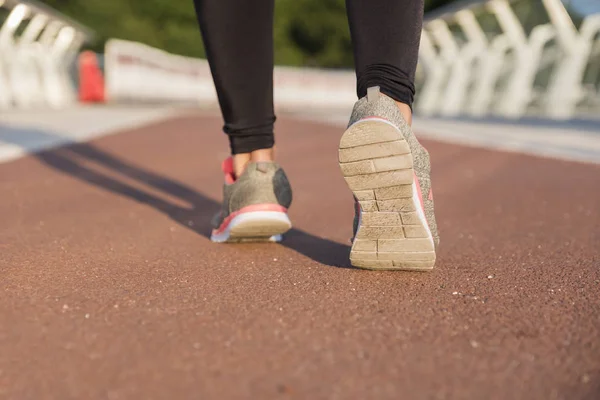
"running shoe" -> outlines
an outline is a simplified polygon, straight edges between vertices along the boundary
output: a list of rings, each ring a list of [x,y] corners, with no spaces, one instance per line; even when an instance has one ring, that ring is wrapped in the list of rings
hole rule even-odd
[[[434,214],[434,206],[431,186],[429,154],[416,138],[400,112],[394,100],[381,94],[378,87],[368,88],[367,95],[355,104],[348,127],[340,140],[339,153],[339,162],[342,173],[355,198],[356,210],[353,242],[350,256],[351,264],[356,267],[368,269],[403,270],[430,270],[434,267],[439,239]]]
[[[222,210],[213,218],[213,228],[211,238],[212,242],[228,242],[265,241],[280,242],[283,234],[291,228],[291,223],[288,217],[287,212],[292,200],[292,191],[288,180],[284,172],[279,165],[273,162],[252,162],[248,164],[244,172],[237,179],[233,172],[233,160],[229,158],[223,162],[222,167],[225,174],[225,182],[223,190],[223,199]]]

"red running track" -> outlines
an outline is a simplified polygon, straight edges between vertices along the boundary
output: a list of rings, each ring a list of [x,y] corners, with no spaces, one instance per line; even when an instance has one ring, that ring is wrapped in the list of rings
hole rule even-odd
[[[426,141],[433,159],[437,214],[442,240],[437,269],[431,273],[374,272],[350,269],[347,257],[352,221],[352,200],[338,169],[336,157],[340,128],[282,118],[278,126],[278,151],[296,192],[291,214],[296,227],[282,244],[215,245],[208,241],[210,217],[218,210],[222,178],[218,169],[227,144],[218,118],[194,115],[26,157],[0,166],[0,398],[13,399],[440,399],[600,399],[600,167]]]

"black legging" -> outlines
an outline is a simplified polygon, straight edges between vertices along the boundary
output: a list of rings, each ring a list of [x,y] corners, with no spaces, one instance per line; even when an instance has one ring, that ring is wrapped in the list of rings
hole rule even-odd
[[[207,54],[225,123],[223,131],[229,135],[232,154],[245,153],[255,150],[269,148],[274,145],[273,127],[275,120],[273,104],[273,24],[274,0],[194,0]],[[354,51],[358,98],[365,96],[368,87],[380,86],[382,93],[411,106],[415,90],[414,83],[423,14],[423,0],[346,0],[346,5]]]

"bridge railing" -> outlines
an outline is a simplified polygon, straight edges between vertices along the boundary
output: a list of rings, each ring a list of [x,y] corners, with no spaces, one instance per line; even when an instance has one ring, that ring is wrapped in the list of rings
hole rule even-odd
[[[570,118],[585,112],[600,113],[598,83],[600,64],[600,14],[587,15],[577,26],[564,3],[559,0],[480,0],[460,2],[428,16],[424,25],[420,55],[419,76],[419,92],[415,107],[421,114],[452,116],[462,115],[481,116],[490,115],[513,118],[534,114],[559,119]],[[529,8],[529,16],[519,12],[524,6]]]
[[[111,39],[106,44],[104,57],[105,67],[106,100],[110,102],[182,102],[205,106],[216,106],[217,98],[207,60],[174,55],[140,43],[116,39]],[[274,73],[274,95],[277,109],[293,111],[310,109],[314,112],[336,109],[345,110],[352,106],[355,98],[355,76],[353,71],[327,71],[316,69],[285,67],[276,67]]]
[[[600,13],[579,19],[571,15],[561,0],[464,0],[427,15],[422,34],[418,72],[418,90],[415,108],[422,115],[456,116],[465,115],[476,117],[493,116],[516,118],[531,115],[563,119],[586,113],[600,114]],[[136,43],[113,40],[106,47],[107,98],[112,101],[192,100],[203,103],[216,101],[207,62],[173,55]],[[355,80],[354,73],[277,67],[275,71],[275,100],[278,108],[305,109],[310,106],[315,109],[349,108],[355,100]]]
[[[600,114],[600,13],[575,18],[561,0],[465,0],[427,15],[422,35],[418,74],[418,92],[414,109],[423,115],[460,116],[498,116],[512,118],[534,115],[563,119],[586,113]],[[68,71],[82,44],[92,34],[86,28],[34,0],[0,0],[0,108],[44,106],[62,107],[77,101]],[[216,98],[206,61],[173,55],[138,43],[111,39],[107,44],[105,57],[106,96],[109,101],[151,101],[215,103]],[[354,73],[278,67],[275,71],[275,98],[279,108],[302,109],[309,107],[316,109],[347,108],[354,102]]]
[[[60,108],[76,102],[76,92],[69,74],[69,69],[83,43],[92,36],[91,31],[40,2],[29,0],[0,0],[0,110],[13,108],[46,107]]]

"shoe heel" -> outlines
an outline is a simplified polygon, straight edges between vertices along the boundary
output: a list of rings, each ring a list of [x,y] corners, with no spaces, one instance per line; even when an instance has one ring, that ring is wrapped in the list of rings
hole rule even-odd
[[[403,270],[431,270],[435,263],[435,251],[433,239],[423,211],[418,185],[413,168],[413,157],[409,146],[400,130],[390,122],[381,118],[372,117],[359,120],[348,128],[342,136],[339,149],[339,164],[345,180],[361,207],[359,225],[350,254],[351,264],[356,267],[368,269]]]
[[[287,213],[280,211],[247,211],[235,215],[228,223],[225,228],[219,231],[214,230],[211,236],[211,240],[215,242],[273,242],[278,242],[282,240],[282,235],[290,229],[292,225]]]

